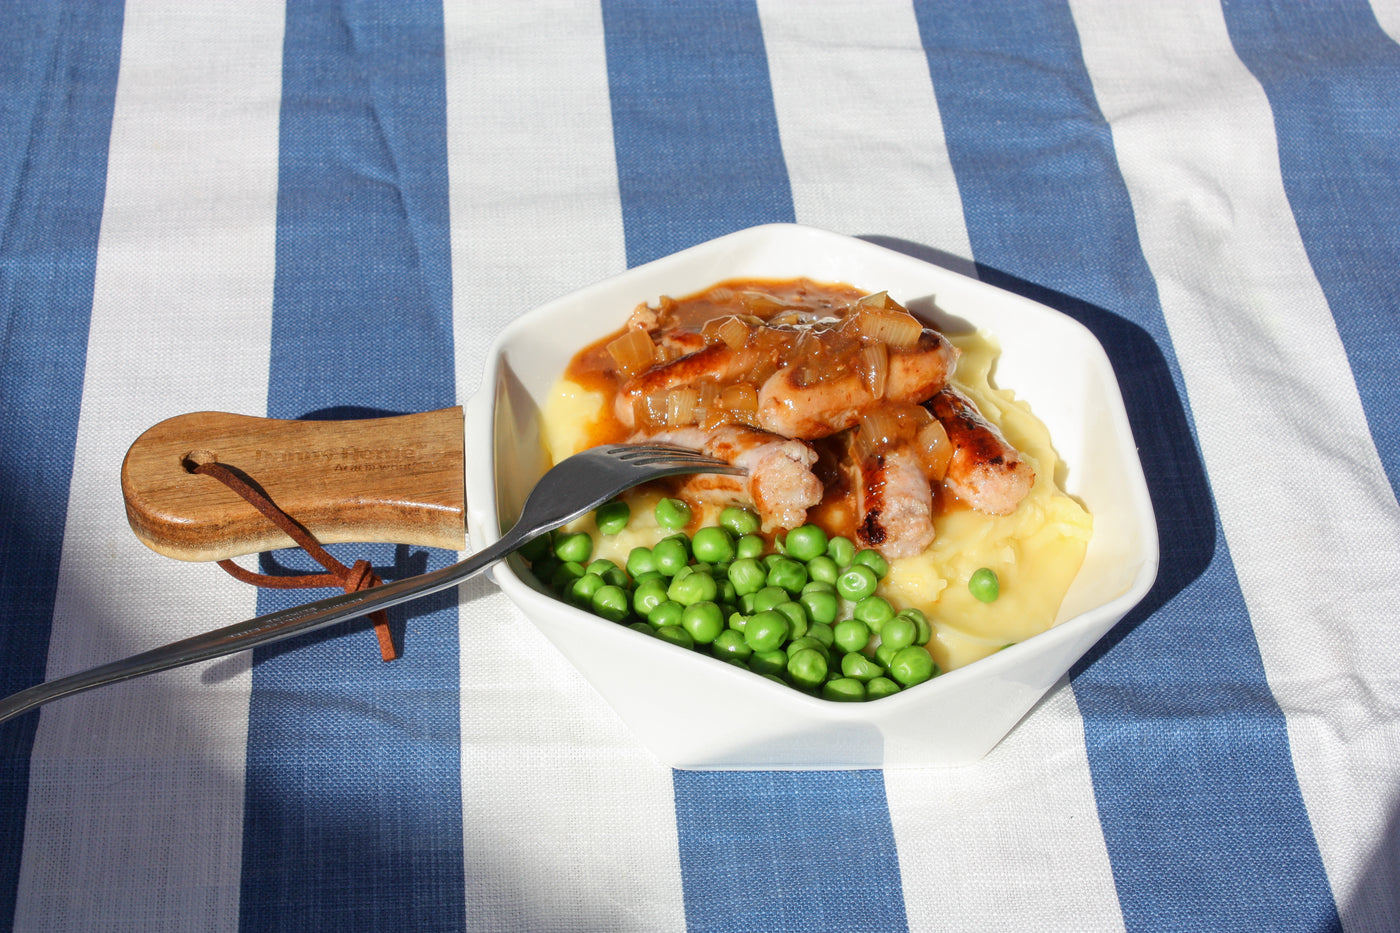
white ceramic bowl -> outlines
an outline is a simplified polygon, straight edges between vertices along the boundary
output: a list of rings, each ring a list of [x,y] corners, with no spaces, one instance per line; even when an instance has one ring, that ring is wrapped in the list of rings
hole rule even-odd
[[[547,467],[540,438],[539,408],[576,350],[620,326],[634,305],[665,295],[682,296],[735,277],[792,278],[848,282],[872,291],[883,289],[934,325],[957,331],[969,323],[998,337],[1003,349],[996,371],[997,385],[1013,389],[1046,424],[1065,467],[1065,487],[1094,515],[1094,534],[1084,562],[1052,629],[984,659],[877,702],[846,704],[817,699],[730,665],[603,620],[551,597],[516,558],[493,569],[494,580],[616,710],[644,744],[669,766],[702,769],[810,769],[926,766],[975,760],[986,754],[1103,634],[1145,595],[1155,578],[1159,556],[1155,520],[1117,382],[1103,349],[1084,326],[1047,307],[961,275],[861,240],[796,225],[769,225],[741,231],[661,259],[547,304],[517,319],[495,341],[479,394],[467,405],[467,488],[469,533],[474,550],[492,542],[514,521],[530,488]]]

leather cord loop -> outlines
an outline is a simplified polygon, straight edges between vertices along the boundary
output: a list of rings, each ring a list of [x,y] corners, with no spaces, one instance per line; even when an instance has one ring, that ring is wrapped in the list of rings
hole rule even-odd
[[[211,460],[193,467],[194,473],[211,477],[218,480],[248,502],[326,569],[326,573],[283,576],[248,571],[229,559],[217,561],[218,565],[237,580],[257,586],[282,589],[340,587],[348,594],[382,584],[382,580],[373,571],[368,561],[358,559],[352,567],[347,567],[327,551],[308,530],[274,503],[266,493],[223,464]],[[391,661],[399,656],[388,625],[387,612],[378,610],[368,616],[373,622],[383,661]]]

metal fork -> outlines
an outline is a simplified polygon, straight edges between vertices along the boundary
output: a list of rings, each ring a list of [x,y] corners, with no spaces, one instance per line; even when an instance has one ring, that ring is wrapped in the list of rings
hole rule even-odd
[[[568,458],[546,472],[528,496],[519,519],[499,540],[455,565],[354,593],[341,595],[257,617],[25,689],[0,701],[0,722],[59,698],[104,685],[223,656],[292,637],[456,586],[535,538],[584,515],[624,491],[649,480],[688,473],[743,473],[742,469],[692,450],[665,444],[617,445],[596,447]]]

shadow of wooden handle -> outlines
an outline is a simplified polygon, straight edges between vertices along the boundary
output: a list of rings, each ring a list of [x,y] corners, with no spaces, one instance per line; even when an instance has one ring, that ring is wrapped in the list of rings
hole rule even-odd
[[[462,408],[455,407],[431,412],[352,421],[292,421],[216,412],[187,413],[164,421],[144,432],[130,448],[121,467],[121,483],[128,519],[136,537],[159,554],[185,561],[210,561],[295,545],[290,539],[239,496],[216,479],[190,472],[193,466],[211,459],[242,473],[321,542],[386,542],[464,550],[465,544],[464,443]]]

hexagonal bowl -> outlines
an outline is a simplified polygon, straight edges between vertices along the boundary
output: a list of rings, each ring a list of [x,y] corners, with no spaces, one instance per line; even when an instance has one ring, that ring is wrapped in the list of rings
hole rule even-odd
[[[548,467],[539,425],[540,409],[575,351],[621,326],[633,306],[665,295],[686,296],[727,278],[809,278],[888,292],[934,326],[954,331],[975,327],[995,335],[1003,348],[996,367],[996,384],[1013,390],[1047,426],[1064,467],[1063,485],[1095,518],[1087,555],[1052,628],[1005,650],[890,697],[863,703],[837,703],[810,696],[728,664],[601,619],[551,597],[517,557],[493,568],[495,582],[611,705],[646,747],[668,766],[693,769],[840,769],[916,767],[973,761],[985,755],[1152,586],[1159,562],[1155,518],[1116,378],[1101,346],[1081,324],[1041,304],[873,243],[807,227],[782,224],[745,229],[625,272],[524,314],[499,335],[488,357],[480,391],[466,407],[468,527],[473,549],[488,545],[514,521],[532,484]]]

